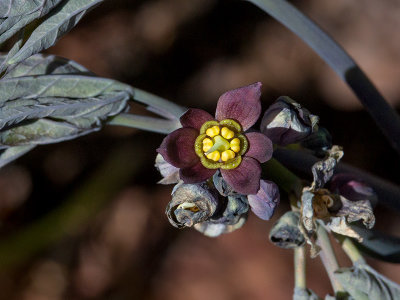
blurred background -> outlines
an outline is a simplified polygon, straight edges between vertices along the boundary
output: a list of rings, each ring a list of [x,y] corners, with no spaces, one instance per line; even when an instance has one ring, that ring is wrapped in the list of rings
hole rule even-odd
[[[0,299],[54,300],[59,299],[256,299],[291,299],[293,283],[293,251],[276,248],[268,240],[269,230],[278,217],[289,208],[286,196],[282,193],[281,205],[271,222],[262,221],[251,214],[244,228],[214,239],[205,237],[193,229],[177,230],[170,225],[164,213],[172,187],[157,185],[160,176],[154,167],[155,150],[163,139],[162,135],[109,126],[100,132],[58,144],[42,146],[0,170]],[[331,132],[334,143],[344,146],[344,161],[399,184],[400,160],[346,85],[297,37],[250,3],[233,0],[114,0],[105,2],[93,10],[69,33],[47,52],[74,60],[101,76],[115,79],[156,94],[187,107],[198,107],[213,112],[219,95],[228,90],[258,81],[263,83],[262,101],[265,110],[279,95],[289,95],[321,118],[320,124]],[[334,1],[309,0],[292,2],[326,29],[356,60],[392,105],[400,107],[400,38],[397,30],[400,26],[400,2],[395,0],[373,1],[339,0]],[[318,258],[308,260],[307,278],[309,287],[322,296],[332,292],[328,278]],[[396,235],[400,224],[398,214],[384,207],[377,207],[377,229]],[[370,259],[370,264],[391,279],[400,283],[400,266]],[[349,266],[350,262],[335,245],[342,266]],[[132,111],[145,113],[143,108],[133,104]]]

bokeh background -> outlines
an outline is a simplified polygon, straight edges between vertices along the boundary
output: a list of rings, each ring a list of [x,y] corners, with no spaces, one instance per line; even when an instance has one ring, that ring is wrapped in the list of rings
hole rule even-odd
[[[293,284],[293,252],[274,247],[268,240],[269,229],[276,219],[289,208],[284,194],[279,208],[271,222],[261,221],[251,214],[244,228],[212,240],[191,229],[179,230],[171,227],[164,213],[172,187],[156,185],[160,176],[154,167],[155,151],[164,136],[131,129],[109,126],[100,132],[59,144],[41,146],[0,171],[0,299],[52,300],[61,299],[238,299],[291,299]],[[334,143],[344,146],[344,161],[399,184],[399,159],[347,86],[296,36],[250,3],[233,0],[109,0],[94,9],[69,33],[47,52],[74,60],[101,76],[116,79],[164,97],[182,105],[214,111],[218,97],[227,90],[259,81],[263,83],[263,108],[268,107],[279,95],[288,95],[321,117],[321,124],[331,132]],[[321,25],[353,56],[392,105],[400,107],[400,38],[398,32],[400,25],[400,2],[396,0],[374,1],[336,0],[291,1]],[[308,260],[308,286],[322,296],[332,292],[328,278],[318,258]],[[376,207],[377,228],[396,235],[400,224],[397,213],[383,207]],[[371,265],[391,279],[400,282],[400,266],[371,260]],[[342,266],[349,266],[350,262],[335,245]],[[133,104],[132,111],[146,114],[143,108]]]

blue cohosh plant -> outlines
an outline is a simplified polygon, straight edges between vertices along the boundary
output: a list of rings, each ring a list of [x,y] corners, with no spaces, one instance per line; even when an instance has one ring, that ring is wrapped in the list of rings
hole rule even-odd
[[[261,82],[225,92],[219,99],[215,116],[197,108],[186,109],[159,97],[114,80],[98,77],[84,67],[72,61],[58,57],[38,54],[51,46],[64,34],[77,24],[87,11],[103,1],[99,0],[78,0],[28,1],[2,0],[0,4],[0,45],[14,36],[15,42],[8,52],[0,56],[0,168],[38,145],[65,141],[99,130],[106,124],[133,127],[167,135],[157,151],[156,166],[162,175],[161,184],[175,184],[166,213],[171,224],[179,228],[192,227],[206,235],[214,237],[237,230],[245,223],[250,208],[262,220],[269,220],[280,200],[279,190],[284,191],[290,201],[291,209],[279,218],[269,235],[271,242],[284,249],[294,249],[295,269],[294,299],[320,299],[307,287],[305,270],[306,244],[310,245],[310,256],[320,256],[331,280],[335,294],[324,299],[400,299],[400,288],[367,265],[359,249],[386,261],[399,262],[400,244],[398,239],[382,235],[371,230],[375,221],[373,208],[379,200],[399,210],[399,188],[356,169],[347,167],[347,175],[341,171],[342,148],[333,145],[328,131],[318,125],[318,117],[287,96],[280,97],[262,114],[260,101]],[[294,32],[313,48],[353,90],[396,150],[400,153],[400,118],[390,107],[347,53],[315,24],[284,0],[249,0],[266,11]],[[353,263],[352,268],[339,268],[327,233],[329,232],[338,240]],[[272,157],[272,153],[285,164],[301,165],[313,175],[313,182],[303,181]],[[162,118],[157,118],[127,113],[132,100],[137,101]],[[299,150],[294,154],[283,148],[292,144],[314,156],[310,159]],[[251,128],[262,115],[260,128]]]

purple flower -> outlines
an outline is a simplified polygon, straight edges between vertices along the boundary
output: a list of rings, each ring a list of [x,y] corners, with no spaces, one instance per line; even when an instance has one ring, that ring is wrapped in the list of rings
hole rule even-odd
[[[202,182],[213,176],[219,168],[224,179],[236,192],[243,194],[256,194],[259,190],[260,186],[261,168],[260,163],[264,163],[272,157],[273,147],[271,140],[263,134],[256,132],[245,133],[259,118],[261,111],[260,97],[261,93],[261,83],[254,84],[226,92],[219,98],[216,111],[215,118],[205,111],[200,109],[189,109],[180,119],[183,128],[175,130],[165,138],[157,150],[168,163],[180,169],[179,176],[186,183],[197,183]]]

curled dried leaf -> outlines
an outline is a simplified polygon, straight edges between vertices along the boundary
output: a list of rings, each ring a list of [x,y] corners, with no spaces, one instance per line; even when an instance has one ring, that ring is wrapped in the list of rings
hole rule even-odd
[[[312,184],[312,189],[318,189],[323,187],[331,178],[338,163],[343,156],[343,152],[341,147],[334,145],[328,152],[328,157],[321,161],[319,161],[312,166],[312,171],[314,180]]]

